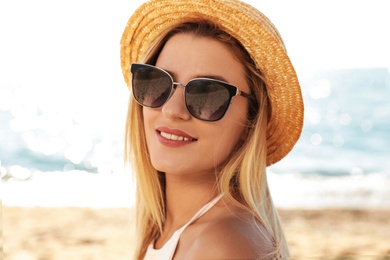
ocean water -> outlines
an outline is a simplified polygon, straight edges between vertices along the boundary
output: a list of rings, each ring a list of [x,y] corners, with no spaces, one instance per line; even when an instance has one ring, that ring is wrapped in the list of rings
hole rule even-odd
[[[55,102],[61,99],[61,94],[53,93],[44,95],[34,92],[27,86],[0,85],[0,153],[2,184],[1,189],[3,204],[8,205],[31,206],[80,206],[103,207],[130,207],[133,203],[134,185],[130,176],[124,173],[122,159],[123,134],[126,105],[128,96],[122,92],[117,95],[102,95],[97,102],[85,102],[86,97],[81,94],[71,102]],[[292,152],[280,162],[270,167],[268,174],[272,193],[277,206],[287,208],[312,208],[335,207],[367,208],[378,207],[390,208],[390,76],[388,68],[325,70],[299,73],[305,104],[305,115],[304,128],[300,139]]]
[[[354,69],[319,71],[311,73],[301,79],[305,104],[305,120],[302,135],[298,143],[286,162],[280,165],[285,169],[290,171],[296,168],[298,172],[311,174],[315,173],[330,176],[337,176],[360,172],[365,173],[379,173],[390,174],[390,76],[388,68],[377,69]]]

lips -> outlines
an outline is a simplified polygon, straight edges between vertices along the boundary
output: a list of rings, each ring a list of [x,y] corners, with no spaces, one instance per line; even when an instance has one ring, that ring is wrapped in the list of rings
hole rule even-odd
[[[172,141],[183,142],[188,142],[197,141],[197,139],[184,132],[180,130],[167,128],[168,127],[161,127],[157,129],[157,134],[161,137],[166,140]]]
[[[169,140],[180,141],[193,141],[193,139],[192,138],[188,138],[183,136],[179,136],[177,135],[164,132],[160,132],[160,135],[165,138]]]

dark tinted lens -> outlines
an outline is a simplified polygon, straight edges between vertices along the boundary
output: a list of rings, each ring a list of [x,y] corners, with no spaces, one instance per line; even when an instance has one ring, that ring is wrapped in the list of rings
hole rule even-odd
[[[208,121],[215,121],[221,119],[225,113],[229,105],[230,101],[230,97],[229,92],[225,86],[221,83],[211,80],[197,79],[189,82],[185,89],[185,96],[187,107],[192,116],[196,117],[196,118]]]
[[[156,108],[161,106],[165,103],[169,96],[171,91],[172,83],[171,78],[164,72],[155,68],[141,65],[134,70],[133,75],[132,85],[134,98],[141,104],[145,106],[152,107]]]

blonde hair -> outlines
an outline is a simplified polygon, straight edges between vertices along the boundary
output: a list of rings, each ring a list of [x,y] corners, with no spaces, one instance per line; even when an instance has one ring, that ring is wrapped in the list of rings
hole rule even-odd
[[[156,40],[146,56],[144,62],[150,64],[155,64],[159,54],[167,41],[175,34],[186,33],[201,37],[209,37],[227,44],[246,69],[247,79],[252,95],[256,98],[248,105],[249,113],[247,126],[248,130],[248,137],[231,155],[229,159],[224,165],[217,178],[219,190],[222,193],[236,205],[252,213],[255,218],[264,228],[274,247],[273,254],[278,257],[287,257],[289,253],[287,245],[277,212],[272,201],[268,185],[266,173],[266,164],[267,148],[266,131],[269,118],[271,112],[265,86],[266,80],[262,75],[247,52],[237,40],[224,31],[217,25],[209,21],[201,20],[190,20],[176,26]],[[164,173],[159,172],[152,166],[146,142],[143,121],[142,107],[130,98],[128,110],[125,138],[125,162],[131,163],[137,187],[136,194],[136,222],[135,259],[142,259],[146,252],[147,248],[162,230],[165,220],[165,180]]]

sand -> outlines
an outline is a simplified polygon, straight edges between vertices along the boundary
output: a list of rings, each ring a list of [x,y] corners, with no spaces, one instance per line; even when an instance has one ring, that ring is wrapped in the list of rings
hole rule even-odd
[[[3,207],[4,260],[21,260],[38,259],[42,260],[57,259],[86,259],[131,259],[130,250],[133,241],[130,233],[131,209],[56,208],[27,208]],[[328,209],[324,210],[279,210],[293,259],[390,259],[384,255],[390,255],[390,210],[365,210]],[[340,256],[356,256],[352,258],[345,258]]]

